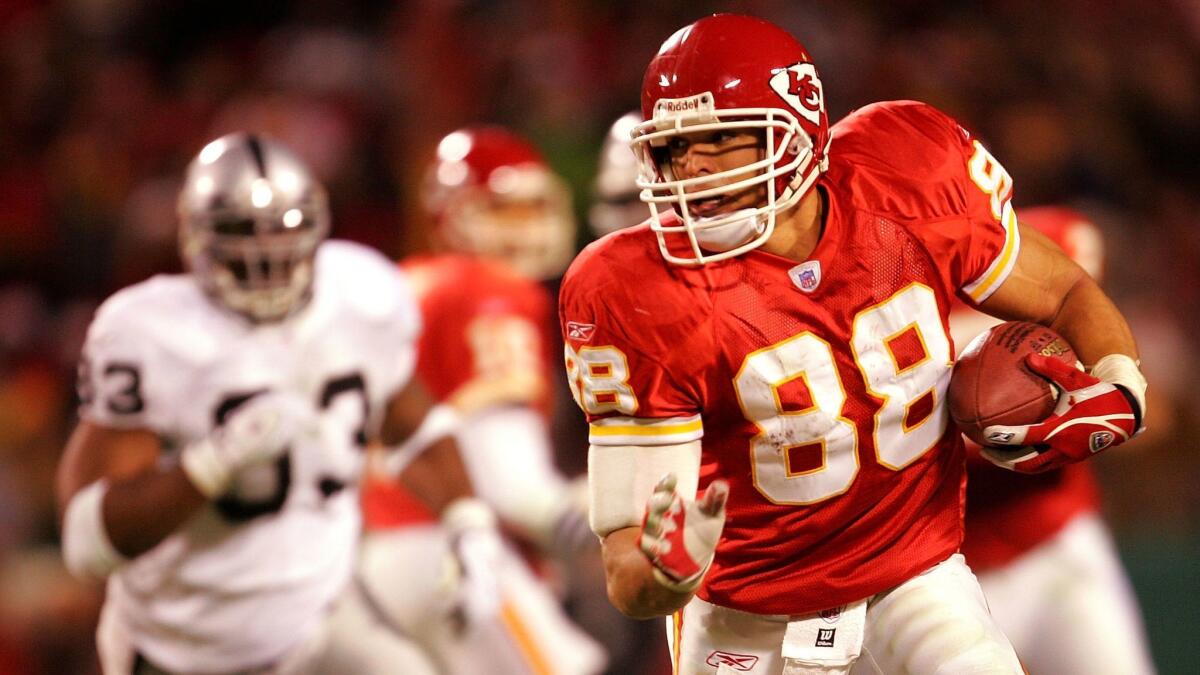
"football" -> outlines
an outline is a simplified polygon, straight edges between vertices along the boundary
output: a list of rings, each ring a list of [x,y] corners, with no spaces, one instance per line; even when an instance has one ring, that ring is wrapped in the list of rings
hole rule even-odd
[[[987,445],[982,430],[991,425],[1025,425],[1042,421],[1053,411],[1058,391],[1049,381],[1030,370],[1023,361],[1028,354],[1035,353],[1055,357],[1074,365],[1077,357],[1070,345],[1058,334],[1046,327],[1029,322],[1009,321],[995,326],[974,338],[962,352],[953,368],[948,394],[948,400],[951,417],[963,433],[978,444]]]

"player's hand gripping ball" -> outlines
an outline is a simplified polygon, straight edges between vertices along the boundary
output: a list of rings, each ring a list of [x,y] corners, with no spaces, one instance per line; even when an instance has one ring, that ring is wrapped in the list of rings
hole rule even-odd
[[[1025,322],[1008,322],[993,328],[970,343],[953,370],[949,394],[951,416],[967,436],[984,446],[981,455],[1004,468],[1026,473],[1046,471],[1079,460],[1132,438],[1141,423],[1139,405],[1133,394],[1121,386],[1098,379],[1079,368],[1072,348],[1059,336],[1045,327]]]
[[[985,428],[995,425],[1025,425],[1041,422],[1053,412],[1058,393],[1051,381],[1030,369],[1025,358],[1032,353],[1059,359],[1073,367],[1076,362],[1075,352],[1066,341],[1048,328],[1034,323],[1013,321],[997,325],[974,338],[962,352],[954,367],[949,387],[948,400],[952,418],[966,436],[980,445],[993,445],[984,435]]]

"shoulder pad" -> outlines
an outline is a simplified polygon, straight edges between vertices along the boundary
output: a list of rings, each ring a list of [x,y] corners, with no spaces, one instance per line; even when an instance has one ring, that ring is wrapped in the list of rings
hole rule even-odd
[[[371,322],[401,320],[411,322],[415,327],[419,327],[419,313],[405,275],[394,262],[370,247],[346,241],[332,240],[322,244],[318,250],[316,261],[316,302],[337,302],[356,315]]]
[[[219,357],[220,346],[210,331],[188,329],[213,320],[222,320],[221,312],[207,298],[190,275],[159,275],[116,292],[99,307],[88,332],[88,343],[96,344],[137,345],[139,349],[156,350],[167,357],[184,363],[201,364]]]

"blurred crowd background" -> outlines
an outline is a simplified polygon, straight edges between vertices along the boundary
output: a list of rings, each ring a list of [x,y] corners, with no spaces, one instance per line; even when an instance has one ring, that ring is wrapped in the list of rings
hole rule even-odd
[[[805,41],[822,72],[832,120],[875,99],[910,98],[934,103],[977,132],[1015,178],[1017,206],[1065,202],[1093,215],[1108,237],[1108,288],[1134,325],[1154,405],[1145,437],[1096,461],[1106,490],[1106,508],[1144,610],[1155,656],[1163,672],[1197,672],[1200,586],[1200,399],[1193,394],[1200,288],[1200,0],[795,1],[431,0],[403,2],[328,0],[0,0],[0,674],[93,673],[92,636],[99,591],[72,583],[58,562],[52,474],[74,417],[73,374],[84,331],[95,307],[107,294],[155,273],[178,270],[173,198],[185,163],[210,137],[243,127],[268,132],[297,148],[331,189],[336,236],[367,242],[396,257],[426,248],[428,227],[416,206],[421,175],[439,137],[461,124],[497,121],[531,137],[573,186],[578,213],[585,213],[601,141],[612,120],[638,105],[641,72],[661,41],[678,27],[714,10],[744,11],[774,20]],[[582,471],[586,439],[563,433],[559,459],[570,471]],[[635,655],[619,672],[638,672]]]

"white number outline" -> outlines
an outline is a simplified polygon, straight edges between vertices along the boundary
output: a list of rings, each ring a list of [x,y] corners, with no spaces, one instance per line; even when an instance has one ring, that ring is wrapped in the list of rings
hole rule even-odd
[[[568,344],[564,344],[564,356],[566,363],[569,385],[577,404],[588,414],[596,415],[614,411],[629,415],[635,414],[639,406],[637,396],[629,384],[630,370],[625,354],[615,346],[610,345],[581,347],[577,352]],[[597,376],[595,370],[600,366],[607,366],[609,374]],[[613,395],[613,402],[600,402],[598,396],[605,394]],[[609,388],[597,389],[598,384]]]
[[[750,439],[750,463],[753,483],[761,495],[772,503],[782,505],[807,505],[820,502],[848,491],[861,469],[858,457],[858,431],[856,425],[842,414],[848,396],[837,369],[832,349],[828,342],[810,331],[805,331],[773,345],[754,351],[746,356],[733,380],[734,392],[744,417],[758,428],[760,432]],[[810,339],[819,344],[825,357],[819,360],[820,365],[828,364],[830,377],[838,386],[836,407],[837,415],[832,414],[823,407],[819,399],[827,396],[831,389],[813,389],[808,378],[812,368],[793,373],[786,371],[778,381],[765,380],[761,382],[770,388],[774,402],[774,415],[767,417],[756,415],[746,401],[749,396],[743,390],[743,379],[747,372],[762,372],[754,367],[754,361],[783,352],[799,341]],[[824,413],[830,420],[831,427],[848,429],[848,435],[835,439],[839,446],[849,442],[849,453],[838,447],[830,449],[828,433],[802,443],[779,444],[770,440],[775,430],[767,425],[777,420],[785,420],[771,426],[780,426],[819,414]],[[778,387],[801,378],[813,404],[799,411],[784,411]],[[792,448],[820,444],[822,461],[820,467],[792,473],[788,453]],[[781,464],[784,488],[793,497],[787,498],[778,493],[768,494],[760,478],[760,470],[774,470],[775,459]],[[821,493],[814,497],[799,496],[813,491],[810,486],[829,476],[827,471],[842,471],[836,491]],[[831,466],[831,451],[833,462],[849,460],[853,467]],[[759,462],[759,455],[768,456],[765,461]]]

